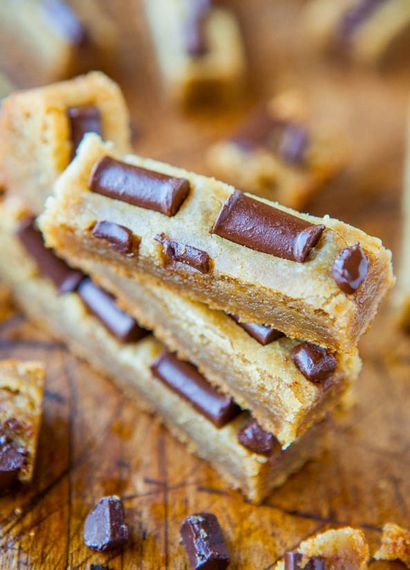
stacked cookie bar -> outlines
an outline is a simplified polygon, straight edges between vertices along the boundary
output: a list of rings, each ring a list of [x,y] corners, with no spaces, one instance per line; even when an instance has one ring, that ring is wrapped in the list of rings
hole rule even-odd
[[[343,399],[359,374],[360,362],[355,344],[376,313],[380,300],[392,282],[390,255],[378,240],[335,220],[311,218],[235,191],[232,187],[170,166],[129,155],[116,144],[103,142],[97,134],[87,134],[65,171],[59,177],[43,215],[36,221],[32,215],[41,213],[38,186],[44,198],[52,190],[43,186],[33,164],[18,149],[30,147],[33,136],[17,99],[10,98],[3,112],[1,123],[2,167],[9,195],[0,212],[2,241],[8,245],[0,253],[0,274],[12,285],[17,300],[34,320],[68,343],[73,351],[116,380],[142,407],[157,414],[176,436],[200,456],[210,461],[234,487],[238,487],[256,503],[322,449],[329,415]],[[65,129],[63,137],[47,137],[41,156],[54,156],[61,143],[72,149],[75,129]],[[89,100],[66,100],[60,84],[60,111],[68,125],[67,106],[89,105],[91,100],[105,118],[90,84]],[[44,107],[38,105],[34,115],[44,125]],[[49,87],[34,93],[40,101]],[[45,159],[41,169],[51,174]],[[19,95],[29,101],[33,92]],[[87,120],[80,130],[87,132]]]

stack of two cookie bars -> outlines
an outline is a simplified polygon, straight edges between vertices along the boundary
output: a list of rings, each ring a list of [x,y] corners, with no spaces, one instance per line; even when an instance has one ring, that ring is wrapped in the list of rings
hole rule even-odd
[[[237,191],[225,184],[160,163],[129,155],[127,114],[119,88],[98,73],[72,81],[12,96],[4,103],[0,128],[1,171],[9,195],[1,210],[1,238],[5,245],[0,254],[0,273],[12,286],[18,302],[36,322],[67,342],[73,351],[116,380],[141,406],[155,413],[189,449],[211,462],[232,485],[239,488],[257,503],[322,448],[327,418],[349,391],[361,368],[356,343],[368,326],[392,280],[390,253],[375,238],[331,218],[316,219]],[[32,215],[40,215],[55,180],[54,195],[48,198],[44,212],[36,221]]]

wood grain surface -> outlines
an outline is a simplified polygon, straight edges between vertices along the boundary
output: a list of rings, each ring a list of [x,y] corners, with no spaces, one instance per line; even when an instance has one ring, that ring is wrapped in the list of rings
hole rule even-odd
[[[66,349],[34,328],[17,312],[0,322],[0,358],[42,359],[47,365],[47,386],[36,474],[32,487],[0,498],[0,569],[22,568],[39,569],[90,568],[92,563],[118,569],[188,569],[188,565],[179,538],[179,525],[186,515],[203,510],[215,512],[222,524],[232,555],[232,569],[269,570],[283,553],[317,530],[348,524],[364,529],[374,551],[379,540],[381,527],[387,520],[410,526],[410,341],[395,330],[387,303],[361,346],[365,366],[358,387],[358,403],[337,428],[330,451],[320,460],[307,466],[273,494],[263,506],[255,507],[227,487],[210,466],[188,454],[152,417],[142,414],[115,386],[68,353]],[[404,123],[410,84],[409,62],[382,71],[362,69],[316,56],[303,29],[302,3],[296,0],[231,0],[241,20],[249,58],[249,95],[241,108],[187,116],[170,107],[161,91],[161,85],[140,1],[106,0],[114,21],[122,28],[123,51],[115,75],[123,87],[140,135],[136,143],[137,152],[207,173],[203,155],[207,145],[229,131],[234,123],[254,102],[265,99],[286,86],[301,87],[312,106],[317,121],[330,123],[348,143],[351,163],[344,174],[313,201],[308,210],[319,214],[329,213],[380,237],[397,253],[400,243],[400,201],[404,146]],[[131,532],[130,545],[122,551],[100,556],[85,548],[82,537],[85,514],[102,495],[114,493],[123,497]],[[400,568],[399,563],[373,563],[373,569]]]

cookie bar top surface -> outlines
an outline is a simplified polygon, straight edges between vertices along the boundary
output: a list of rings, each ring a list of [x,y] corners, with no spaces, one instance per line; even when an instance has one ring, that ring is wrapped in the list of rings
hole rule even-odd
[[[397,560],[401,561],[410,569],[410,531],[394,523],[386,523],[383,528],[381,543],[380,547],[373,557],[377,560]]]
[[[272,325],[291,336],[298,336],[286,320],[294,319],[296,311],[305,311],[319,320],[323,314],[330,322],[336,320],[341,330],[353,326],[362,331],[374,315],[378,302],[393,281],[391,270],[391,255],[378,240],[353,227],[328,217],[319,218],[299,213],[261,199],[252,198],[223,183],[154,161],[134,156],[121,157],[127,164],[173,178],[188,180],[189,193],[172,216],[130,202],[125,195],[120,196],[115,189],[106,187],[104,194],[95,182],[94,175],[101,160],[108,156],[116,161],[120,157],[96,136],[87,134],[76,158],[57,183],[56,195],[49,200],[41,222],[49,245],[57,250],[65,250],[68,243],[58,237],[60,231],[71,233],[73,238],[86,242],[91,252],[96,255],[104,253],[105,258],[131,274],[138,268],[161,276],[175,285],[184,286],[187,294],[204,298],[205,294],[210,305],[226,308],[228,292],[231,304],[227,309],[245,319],[249,313],[255,322]],[[140,239],[138,258],[132,258],[116,255],[100,241],[86,235],[95,223],[103,220],[127,227]],[[165,267],[161,245],[156,238],[160,234],[180,244],[206,253],[211,261],[212,271],[205,273],[192,271],[189,263],[180,264],[170,270]],[[280,323],[271,321],[268,304],[274,309],[276,304],[283,304],[285,317]],[[349,283],[356,291],[349,295],[341,288]],[[246,308],[246,295],[253,298],[253,306]],[[360,250],[355,260],[354,250],[359,242]],[[138,191],[143,194],[147,188],[142,184]],[[117,186],[121,186],[121,179],[117,179]],[[326,337],[322,333],[316,341]]]

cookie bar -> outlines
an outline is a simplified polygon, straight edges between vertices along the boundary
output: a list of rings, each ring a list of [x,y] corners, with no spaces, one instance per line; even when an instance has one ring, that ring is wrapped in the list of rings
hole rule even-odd
[[[291,338],[299,338],[343,352],[350,352],[373,318],[382,298],[393,282],[390,252],[376,239],[353,227],[328,217],[320,218],[298,213],[262,199],[248,196],[223,183],[154,161],[130,155],[123,157],[95,135],[88,134],[80,146],[76,158],[59,179],[40,222],[49,244],[65,257],[78,257],[78,251],[112,265],[119,273],[131,276],[140,271],[154,274],[180,291],[213,307],[239,316],[241,321],[267,325],[279,330]],[[104,229],[103,222],[110,224]]]
[[[114,295],[122,308],[134,317],[181,357],[194,363],[205,375],[210,382],[224,392],[232,395],[242,408],[249,409],[264,429],[275,434],[283,447],[287,447],[312,425],[324,417],[343,397],[357,378],[362,366],[356,350],[335,357],[322,349],[317,361],[318,366],[313,374],[307,370],[304,360],[300,361],[300,356],[315,355],[319,347],[287,338],[274,329],[247,323],[239,323],[235,317],[220,311],[210,309],[207,305],[191,300],[182,294],[178,294],[155,278],[142,274],[136,274],[131,278],[120,275],[110,267],[101,262],[89,260],[79,249],[74,257],[70,257],[69,262],[91,275],[96,282]]]
[[[383,528],[382,538],[380,547],[373,557],[377,560],[383,560],[390,561],[397,560],[402,562],[410,569],[410,531],[407,530],[393,523],[386,523]]]
[[[93,72],[75,79],[39,88],[15,93],[4,100],[0,111],[0,165],[1,177],[6,187],[13,193],[22,197],[38,213],[42,211],[45,199],[51,193],[55,180],[70,162],[85,132],[97,132],[104,138],[113,142],[124,153],[130,148],[129,118],[125,102],[119,87],[101,72]]]
[[[274,570],[298,570],[304,568],[308,570],[337,570],[346,569],[363,570],[367,568],[367,561],[369,557],[369,549],[364,534],[359,530],[347,527],[334,530],[328,530],[304,541],[299,545],[297,549],[286,553],[284,560],[277,563]]]
[[[165,86],[171,98],[178,102],[189,106],[210,101],[225,101],[230,103],[242,90],[245,71],[245,60],[241,35],[236,18],[230,10],[217,4],[216,0],[145,0],[145,8]]]
[[[87,71],[99,64],[104,65],[113,52],[117,41],[117,31],[102,9],[94,0],[21,0],[17,3],[13,0],[1,0],[0,5],[0,52],[3,56],[1,60],[2,68],[7,70],[19,84],[26,86],[41,85]]]
[[[41,423],[45,373],[43,365],[37,362],[26,362],[11,360],[2,360],[0,364],[0,490],[5,490],[16,480],[28,484],[32,479],[35,463],[38,437]]]
[[[288,91],[272,99],[269,104],[254,111],[231,137],[212,146],[208,153],[208,164],[211,171],[217,176],[248,192],[279,202],[285,206],[300,209],[319,188],[342,168],[344,159],[344,151],[340,143],[326,133],[312,129],[306,108],[298,92]]]
[[[369,64],[376,62],[384,57],[391,47],[410,32],[410,6],[408,0],[353,0],[329,2],[328,0],[311,0],[307,10],[307,24],[314,38],[321,47],[338,51],[359,62]]]
[[[240,488],[249,499],[256,502],[262,501],[274,487],[283,484],[287,477],[302,467],[305,462],[321,453],[327,439],[327,430],[323,422],[316,425],[284,452],[274,436],[264,431],[252,418],[248,412],[242,411],[232,398],[217,391],[193,365],[179,360],[128,316],[128,328],[123,325],[118,332],[112,325],[119,321],[118,308],[111,298],[95,285],[88,297],[82,287],[91,288],[90,279],[66,265],[47,249],[41,250],[33,234],[34,228],[27,225],[27,212],[19,203],[9,200],[0,209],[0,238],[5,246],[0,249],[0,276],[11,285],[17,302],[34,322],[57,338],[65,342],[74,353],[87,361],[97,370],[113,379],[137,404],[147,411],[158,414],[161,420],[193,453],[210,462],[233,487]],[[135,331],[131,336],[125,334],[126,329]],[[123,313],[122,321],[126,320],[127,314]]]

